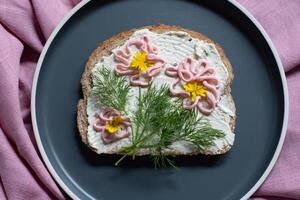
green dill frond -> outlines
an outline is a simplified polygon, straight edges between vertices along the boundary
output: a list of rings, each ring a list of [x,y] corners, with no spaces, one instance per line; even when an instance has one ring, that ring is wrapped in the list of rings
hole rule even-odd
[[[97,101],[97,103],[103,106],[112,107],[122,112],[125,112],[125,106],[127,102],[127,98],[129,90],[130,90],[130,86],[128,82],[125,77],[122,77],[116,76],[114,72],[104,67],[100,67],[102,68],[97,68],[92,75],[93,82],[92,95],[96,97]]]
[[[137,108],[131,119],[134,124],[132,132],[132,144],[121,149],[121,152],[125,154],[116,163],[117,166],[125,157],[130,156],[134,159],[138,150],[143,149],[150,149],[156,152],[152,157],[156,167],[172,166],[176,168],[175,163],[170,157],[162,154],[162,150],[170,147],[170,145],[176,141],[186,141],[191,143],[201,150],[213,144],[216,138],[225,137],[222,131],[212,128],[208,121],[198,117],[198,113],[194,110],[190,111],[183,108],[181,100],[172,98],[169,93],[169,89],[168,85],[164,85],[158,89],[150,85],[146,91],[142,91],[139,87],[139,94],[137,98]],[[125,107],[127,102],[130,86],[125,77],[118,77],[111,71],[104,67],[96,69],[92,75],[93,82],[92,95],[96,97],[98,104],[102,106],[113,107],[121,112],[126,113]]]
[[[123,149],[125,154],[135,157],[135,153],[140,149],[145,149],[150,148],[156,152],[152,157],[156,167],[175,166],[174,161],[161,153],[161,150],[169,147],[174,141],[186,141],[191,143],[201,150],[213,144],[214,140],[224,136],[224,133],[211,127],[208,121],[201,118],[198,120],[198,111],[192,110],[193,111],[187,110],[182,107],[182,101],[179,99],[174,100],[169,93],[169,87],[164,84],[161,88],[157,89],[151,85],[143,94],[141,90],[139,90],[137,109],[134,114],[135,131],[133,129],[132,145],[129,146]]]
[[[208,146],[212,145],[214,140],[217,138],[219,138],[224,137],[224,133],[222,131],[209,127],[211,126],[206,126],[195,131],[195,133],[188,136],[187,136],[185,140],[190,142],[197,146],[199,149],[203,149]]]
[[[176,169],[178,169],[176,165],[174,160],[169,157],[171,156],[166,156],[161,154],[160,152],[159,154],[155,155],[152,156],[152,158],[155,168],[162,168],[160,167],[164,168],[170,166]]]

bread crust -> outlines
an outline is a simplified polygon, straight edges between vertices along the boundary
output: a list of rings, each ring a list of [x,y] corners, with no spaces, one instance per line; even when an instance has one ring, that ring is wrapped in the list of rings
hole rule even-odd
[[[126,40],[136,31],[142,29],[148,29],[153,32],[160,33],[171,31],[180,31],[187,32],[191,37],[206,41],[206,42],[214,44],[228,72],[228,77],[225,84],[225,89],[222,95],[227,95],[229,101],[233,108],[233,113],[236,113],[236,110],[234,102],[230,92],[231,92],[231,84],[234,77],[232,70],[232,67],[221,46],[213,41],[208,37],[201,33],[197,32],[177,26],[173,26],[161,24],[157,24],[159,25],[147,26],[136,29],[132,29],[128,31],[122,32],[101,43],[93,52],[88,59],[84,71],[82,75],[81,82],[83,95],[83,99],[80,99],[77,106],[77,125],[82,142],[83,142],[87,145],[93,150],[97,152],[95,149],[88,144],[87,135],[88,128],[87,103],[87,99],[91,92],[92,86],[92,81],[91,72],[94,66],[99,60],[101,57],[110,55],[112,50],[119,46],[123,45]],[[175,151],[167,151],[163,154],[170,155],[191,155],[200,154],[196,152],[187,154],[173,150]],[[236,120],[236,114],[235,117],[231,117],[230,125],[232,132],[234,132]],[[213,154],[223,154],[230,150],[231,146],[225,146],[224,148]],[[140,155],[144,155],[151,154],[151,151],[142,151],[137,154]],[[107,152],[107,154],[117,154],[119,153],[114,151],[112,152]],[[213,155],[212,153],[208,152],[203,154]]]

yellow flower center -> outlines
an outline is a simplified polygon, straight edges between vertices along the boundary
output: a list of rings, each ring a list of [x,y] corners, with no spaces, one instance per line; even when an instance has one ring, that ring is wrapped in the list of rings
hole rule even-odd
[[[148,60],[147,57],[147,53],[142,51],[139,51],[135,53],[131,62],[130,67],[138,70],[143,72],[147,71],[149,67],[154,64],[154,63]]]
[[[207,89],[202,83],[195,81],[191,81],[189,82],[183,86],[183,87],[185,91],[190,93],[191,97],[191,100],[194,102],[197,96],[204,97],[206,97],[207,93]]]
[[[105,126],[105,130],[106,130],[110,133],[112,134],[118,131],[120,128],[123,121],[121,117],[119,116],[116,116],[112,117],[109,121],[109,123]]]

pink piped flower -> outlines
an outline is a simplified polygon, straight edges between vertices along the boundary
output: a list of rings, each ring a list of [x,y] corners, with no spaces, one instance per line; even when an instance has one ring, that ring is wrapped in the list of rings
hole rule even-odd
[[[190,109],[197,108],[202,114],[209,115],[213,111],[216,106],[217,102],[219,101],[219,97],[217,91],[220,83],[215,74],[215,70],[205,59],[197,60],[193,60],[192,58],[188,58],[182,62],[176,67],[172,66],[168,67],[165,72],[168,76],[176,78],[174,82],[170,85],[170,91],[172,95],[177,96],[183,98],[183,107],[186,109]]]
[[[158,52],[157,47],[152,44],[147,36],[143,36],[140,38],[133,39],[128,41],[124,48],[116,51],[114,54],[114,59],[119,63],[115,67],[115,71],[117,75],[126,75],[130,77],[130,82],[132,86],[147,87],[153,79],[156,76],[160,73],[163,66],[165,62],[159,55],[158,57]],[[133,53],[130,49],[131,46],[136,46],[137,51]]]
[[[112,108],[106,108],[102,109],[94,123],[93,127],[95,131],[100,132],[101,132],[101,137],[103,141],[105,144],[109,144],[129,136],[131,132],[131,125],[130,121],[128,117],[123,115],[118,111]]]

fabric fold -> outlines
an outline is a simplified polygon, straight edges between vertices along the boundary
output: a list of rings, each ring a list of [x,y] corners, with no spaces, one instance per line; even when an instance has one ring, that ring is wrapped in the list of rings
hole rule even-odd
[[[33,76],[39,55],[47,39],[55,27],[79,0],[53,0],[49,1],[33,0],[0,0],[0,143],[0,199],[67,199],[64,195],[47,170],[38,151],[32,128],[30,112],[30,98]],[[300,50],[300,1],[296,0],[263,0],[238,0],[245,8],[249,10],[262,25],[273,41],[282,61],[287,77],[290,102],[290,112],[286,139],[281,154],[274,168],[265,182],[251,199],[258,200],[277,200],[300,199],[300,158],[298,154],[300,141]]]

